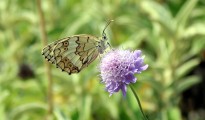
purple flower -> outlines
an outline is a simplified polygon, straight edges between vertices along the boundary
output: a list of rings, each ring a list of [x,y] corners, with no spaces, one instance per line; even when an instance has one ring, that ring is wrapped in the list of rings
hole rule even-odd
[[[120,89],[122,92],[124,97],[125,95],[126,97],[127,85],[129,85],[131,83],[135,83],[137,79],[134,75],[136,73],[140,73],[148,68],[148,64],[144,65],[144,58],[145,57],[141,56],[141,50],[136,50],[133,52],[132,52],[128,50],[115,50],[108,52],[102,59],[100,65],[100,70],[101,74],[100,75],[102,79],[102,83],[104,83],[106,87],[106,92],[107,90],[110,94],[110,96],[114,93],[119,91]]]

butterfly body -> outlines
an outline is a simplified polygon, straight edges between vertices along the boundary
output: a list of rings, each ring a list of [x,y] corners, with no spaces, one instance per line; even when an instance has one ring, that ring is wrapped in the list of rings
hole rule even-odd
[[[76,35],[58,40],[53,42],[45,47],[42,51],[42,55],[46,58],[45,59],[53,64],[54,64],[63,71],[65,71],[69,74],[76,73],[80,72],[82,69],[86,67],[97,58],[99,54],[103,54],[103,53],[107,48],[108,47],[106,35],[105,37],[97,37],[90,35],[84,34],[80,34],[82,35]]]

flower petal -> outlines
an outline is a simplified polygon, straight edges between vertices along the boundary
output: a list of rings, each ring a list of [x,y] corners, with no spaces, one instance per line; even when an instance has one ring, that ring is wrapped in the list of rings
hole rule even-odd
[[[141,50],[135,50],[134,53],[134,57],[136,58],[140,57],[141,53]]]
[[[121,87],[121,91],[122,89],[123,96],[126,96],[127,88],[125,84],[122,84]]]
[[[131,64],[129,67],[129,71],[130,71],[134,72],[136,69],[134,64]]]
[[[131,83],[135,83],[136,81],[137,80],[132,72],[130,72],[126,75],[125,76],[125,83],[127,84]]]
[[[148,67],[147,63],[146,65],[143,66],[139,69],[142,71],[146,70]]]

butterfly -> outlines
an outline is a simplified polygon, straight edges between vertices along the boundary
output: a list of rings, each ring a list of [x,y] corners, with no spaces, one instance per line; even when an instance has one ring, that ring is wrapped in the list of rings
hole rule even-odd
[[[99,55],[104,53],[104,52],[110,45],[108,41],[107,42],[107,37],[105,33],[105,31],[107,27],[113,20],[109,20],[102,33],[102,37],[96,37],[92,35],[84,34],[76,35],[60,39],[49,44],[43,48],[42,53],[46,60],[53,64],[55,64],[57,68],[59,68],[63,71],[67,72],[70,76],[73,73],[79,73],[82,69],[86,67],[96,59]]]

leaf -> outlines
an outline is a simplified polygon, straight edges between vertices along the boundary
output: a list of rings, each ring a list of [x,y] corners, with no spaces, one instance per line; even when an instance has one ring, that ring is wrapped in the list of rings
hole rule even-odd
[[[56,120],[70,120],[70,118],[67,118],[62,110],[61,110],[57,107],[55,107],[54,113],[56,118],[58,119]]]
[[[176,93],[180,94],[182,92],[185,90],[186,90],[192,86],[200,82],[201,82],[201,80],[199,76],[188,76],[190,77],[186,77],[180,80],[176,85],[176,90],[175,88]]]
[[[157,3],[158,2],[151,1],[145,0],[147,1],[143,1],[141,5],[142,9],[146,12],[153,21],[152,20],[153,24],[156,20],[165,30],[164,32],[168,32],[171,36],[174,32],[175,28],[175,23],[171,14],[169,10],[168,10],[163,6]]]
[[[139,31],[141,32],[138,31],[136,32],[128,38],[128,40],[122,44],[121,45],[120,47],[128,49],[126,48],[134,48],[138,47],[141,42],[142,42],[145,37],[146,39],[147,34],[148,35],[147,31],[143,30]]]
[[[182,77],[188,73],[190,71],[197,65],[199,64],[199,59],[197,58],[193,59],[192,59],[186,62],[180,66],[179,66],[175,72],[176,78],[178,79]]]
[[[8,98],[10,94],[9,91],[5,90],[4,91],[0,90],[1,94],[0,99],[0,106],[1,104],[0,109],[0,119],[2,120],[6,119],[6,107],[7,105],[3,102],[9,99],[6,98]]]
[[[167,112],[168,114],[168,120],[181,120],[181,113],[179,108],[177,107],[172,107],[170,108],[169,108]]]
[[[45,104],[35,103],[28,103],[30,104],[25,104],[15,107],[11,112],[9,116],[11,120],[18,119],[21,115],[28,114],[28,112],[32,112],[33,113],[38,110],[42,110],[42,111],[46,112],[46,108]]]
[[[178,13],[175,19],[177,23],[177,25],[181,26],[185,26],[187,19],[188,21],[189,16],[196,4],[197,4],[198,0],[187,0],[186,2],[182,7]]]
[[[80,113],[79,118],[80,116],[79,120],[89,120],[90,119],[91,111],[92,97],[88,95],[84,96],[86,97],[82,97],[83,99],[81,104],[82,106],[80,108]]]
[[[150,85],[155,94],[155,96],[160,96],[161,92],[164,91],[164,87],[162,82],[160,81],[155,80],[150,78],[151,79],[143,79],[142,81],[138,81],[142,83],[142,84],[146,84]]]
[[[205,46],[205,39],[204,41],[205,38],[203,37],[201,38],[200,38],[196,40],[192,43],[192,46],[190,52],[191,55],[197,55],[202,51],[204,50]]]
[[[204,30],[205,26],[205,23],[196,23],[190,26],[191,27],[186,28],[182,36],[184,38],[191,38],[197,36],[201,36],[199,35],[204,36],[205,34],[205,28]]]

